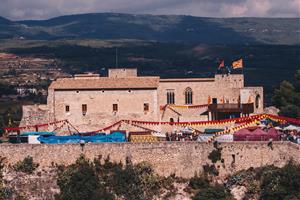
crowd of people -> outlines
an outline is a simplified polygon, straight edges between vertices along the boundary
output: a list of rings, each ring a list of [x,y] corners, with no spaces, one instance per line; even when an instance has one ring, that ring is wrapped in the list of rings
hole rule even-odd
[[[198,135],[195,131],[193,132],[176,131],[174,131],[170,133],[167,132],[166,135],[166,141],[197,141],[198,137],[199,133]]]
[[[283,131],[280,135],[280,140],[283,141],[288,141],[293,142],[299,144],[300,144],[300,132],[294,131]]]
[[[202,137],[206,135],[212,135],[210,134],[206,134],[192,129],[188,129],[186,128],[180,131],[175,130],[169,133],[168,131],[165,135],[166,137],[166,141],[202,141],[198,139],[201,134]],[[300,144],[300,132],[299,132],[296,130],[278,130],[278,134],[280,142],[281,141],[289,141],[295,143]]]

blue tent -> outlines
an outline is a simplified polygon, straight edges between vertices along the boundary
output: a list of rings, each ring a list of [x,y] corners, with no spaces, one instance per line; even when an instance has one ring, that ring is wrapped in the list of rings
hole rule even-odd
[[[126,140],[125,136],[123,133],[119,132],[115,132],[109,135],[98,134],[93,136],[82,136],[78,135],[66,136],[55,136],[45,137],[41,136],[37,139],[42,143],[51,144],[65,144],[69,143],[73,144],[76,143],[80,143],[83,141],[86,143],[90,143],[88,142],[95,143],[114,142],[125,142]]]
[[[55,132],[24,132],[20,135],[25,136],[35,135],[46,136],[52,136],[56,134]]]
[[[224,131],[224,129],[206,129],[205,128],[204,133],[209,134],[211,134],[219,132]]]

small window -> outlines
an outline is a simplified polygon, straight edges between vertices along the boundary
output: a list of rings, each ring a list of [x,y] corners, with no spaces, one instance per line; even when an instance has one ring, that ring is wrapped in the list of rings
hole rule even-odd
[[[70,111],[70,107],[71,106],[67,105],[65,107],[65,112],[69,112]]]
[[[87,104],[82,104],[82,115],[84,115],[85,116],[87,112]]]
[[[185,93],[185,104],[193,104],[193,93],[191,88],[186,88]]]
[[[174,118],[170,118],[170,123],[174,123]]]
[[[118,104],[113,104],[113,112],[117,112],[118,110]]]
[[[261,99],[260,95],[258,94],[255,99],[255,106],[257,110],[260,106],[260,103]]]
[[[167,104],[175,104],[175,94],[174,90],[167,90]]]
[[[212,102],[213,104],[217,104],[218,102],[217,98],[212,98]]]
[[[144,103],[144,110],[145,112],[149,111],[149,103]]]

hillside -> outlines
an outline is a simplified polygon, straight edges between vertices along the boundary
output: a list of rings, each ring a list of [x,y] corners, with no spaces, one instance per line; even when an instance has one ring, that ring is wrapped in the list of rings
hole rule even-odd
[[[44,41],[0,41],[0,49],[20,55],[29,56],[33,56],[57,59],[61,68],[65,71],[74,74],[89,71],[93,71],[105,75],[107,69],[115,66],[115,48],[118,47],[119,59],[119,67],[137,67],[141,75],[158,75],[164,77],[212,77],[217,70],[219,59],[225,59],[225,65],[230,66],[232,61],[240,58],[244,58],[244,72],[246,80],[246,84],[250,86],[264,86],[267,101],[269,102],[271,92],[284,80],[288,80],[293,81],[296,70],[300,68],[300,46],[280,45],[211,45],[192,43],[187,44],[175,43],[167,43],[149,42],[134,40],[66,40]],[[241,71],[232,70],[232,73]]]
[[[6,25],[11,23],[9,20],[0,16],[0,24],[2,25]]]
[[[149,40],[163,42],[194,42],[210,44],[287,44],[289,45],[300,44],[300,18],[288,18],[284,19],[268,18],[207,18],[187,16],[161,15],[140,15],[124,14],[101,13],[97,14],[86,14],[63,16],[46,20],[36,20],[12,22],[0,17],[0,38],[4,39],[19,38],[21,37],[26,39],[39,40],[68,39],[132,39]]]

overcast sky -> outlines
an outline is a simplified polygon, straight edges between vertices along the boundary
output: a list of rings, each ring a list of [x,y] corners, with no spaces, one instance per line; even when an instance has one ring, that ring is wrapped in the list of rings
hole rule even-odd
[[[115,12],[141,14],[166,14],[187,15],[211,17],[300,17],[300,0],[0,0],[0,15],[13,20],[34,19],[46,19],[63,15],[84,13],[107,12]]]

